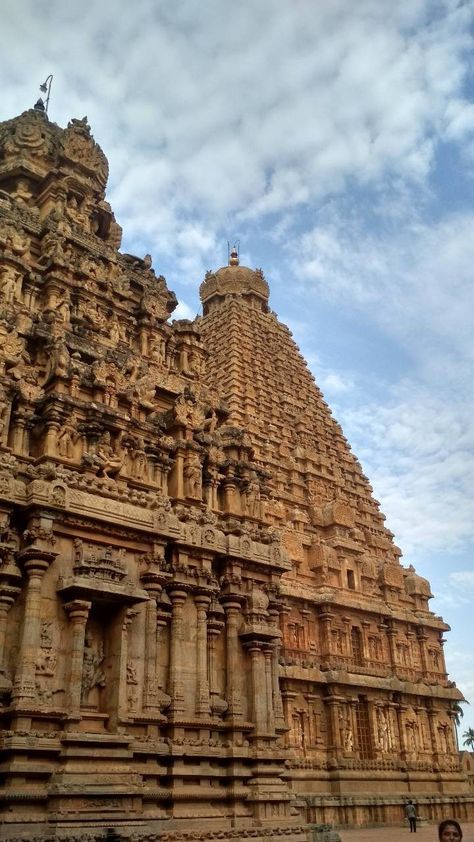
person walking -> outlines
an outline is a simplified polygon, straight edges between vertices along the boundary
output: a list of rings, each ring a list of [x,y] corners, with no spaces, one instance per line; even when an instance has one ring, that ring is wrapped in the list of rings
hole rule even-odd
[[[439,824],[438,831],[439,842],[461,842],[463,834],[462,833],[461,827],[457,821],[453,819],[446,819]]]
[[[406,816],[408,819],[409,824],[410,832],[415,832],[415,834],[417,830],[416,823],[416,807],[410,799],[405,808]]]

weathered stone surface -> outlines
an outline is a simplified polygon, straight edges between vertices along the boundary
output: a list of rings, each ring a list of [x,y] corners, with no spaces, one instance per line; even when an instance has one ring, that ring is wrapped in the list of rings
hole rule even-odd
[[[3,836],[92,829],[110,824],[151,839],[243,839],[329,842],[336,838],[322,823],[371,821],[375,806],[389,822],[401,818],[405,794],[447,799],[462,795],[466,814],[472,805],[454,741],[453,706],[461,695],[447,677],[443,654],[444,622],[429,611],[430,585],[411,568],[404,568],[370,487],[285,326],[268,309],[269,289],[261,271],[242,268],[233,252],[229,266],[207,275],[201,287],[203,318],[167,322],[177,300],[150,261],[119,252],[121,231],[105,198],[108,165],[85,120],[73,120],[64,131],[35,109],[0,125],[0,681],[1,831]]]

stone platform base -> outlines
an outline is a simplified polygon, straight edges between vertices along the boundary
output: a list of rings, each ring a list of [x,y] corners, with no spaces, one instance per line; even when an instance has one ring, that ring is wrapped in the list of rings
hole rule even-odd
[[[69,842],[218,842],[223,839],[227,842],[245,842],[250,839],[254,842],[340,842],[340,835],[328,825],[315,824],[289,827],[255,828],[228,830],[190,830],[184,831],[172,830],[149,834],[142,834],[135,829],[130,833],[121,828],[119,833],[115,828],[105,828],[101,833],[86,831],[82,834],[75,828],[75,835],[71,835],[66,828],[60,828],[55,835],[34,836],[26,835],[24,830],[18,835],[1,836],[2,842],[51,842],[58,842],[63,839]]]

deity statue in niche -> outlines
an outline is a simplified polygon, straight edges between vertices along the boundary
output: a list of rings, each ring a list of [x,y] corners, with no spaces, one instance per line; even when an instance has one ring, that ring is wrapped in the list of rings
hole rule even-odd
[[[86,634],[84,645],[81,698],[81,703],[84,705],[88,704],[91,691],[97,687],[102,689],[105,685],[105,675],[103,669],[104,656],[102,643],[100,642],[95,646],[91,634]]]
[[[66,324],[70,322],[70,304],[69,297],[65,296],[57,308],[57,313],[60,320]]]
[[[1,270],[0,279],[0,296],[2,297],[6,304],[13,304],[18,297],[18,283],[20,276],[18,272],[10,266],[6,266]]]
[[[379,748],[384,752],[392,751],[393,745],[392,736],[390,730],[390,725],[387,713],[385,710],[379,709],[377,711],[377,733]]]
[[[246,513],[251,517],[260,517],[260,489],[256,472],[252,471],[247,482],[245,490],[245,507]]]
[[[184,469],[185,492],[187,496],[195,498],[202,498],[202,468],[198,453],[191,453],[188,457]]]
[[[24,178],[19,178],[16,183],[15,190],[11,195],[19,205],[28,206],[32,197],[32,193],[30,189],[28,180]]]
[[[147,479],[147,472],[148,464],[147,455],[145,449],[145,442],[143,436],[138,436],[135,445],[131,451],[133,477],[142,480]]]
[[[77,429],[77,416],[73,412],[68,420],[66,419],[58,434],[57,443],[59,456],[69,459],[74,459],[76,455],[76,446],[81,436]]]
[[[96,466],[97,464],[99,474],[107,478],[117,476],[120,472],[124,463],[124,455],[118,452],[122,436],[120,434],[114,447],[111,442],[111,436],[109,431],[105,431],[102,435],[98,443],[96,453],[94,459]]]

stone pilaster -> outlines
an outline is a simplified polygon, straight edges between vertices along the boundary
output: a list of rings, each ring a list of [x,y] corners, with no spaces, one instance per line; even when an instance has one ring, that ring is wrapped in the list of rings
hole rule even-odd
[[[254,724],[254,735],[259,736],[267,733],[267,692],[265,662],[265,658],[260,644],[256,642],[247,644],[250,661],[251,687],[251,702],[252,720]]]
[[[44,454],[50,456],[57,456],[57,441],[58,435],[61,425],[61,419],[59,414],[53,411],[47,419],[46,426],[46,434],[44,444]]]
[[[242,716],[242,689],[241,678],[242,672],[239,653],[239,641],[238,632],[241,619],[241,604],[237,601],[226,600],[223,604],[226,616],[226,695],[228,706],[228,712],[233,718]]]
[[[0,674],[2,674],[5,666],[4,662],[7,619],[9,611],[15,600],[19,590],[18,588],[12,588],[10,593],[6,592],[5,587],[0,594]]]
[[[330,743],[329,748],[336,759],[342,749],[340,733],[339,712],[340,709],[339,698],[334,697],[330,697],[325,700],[325,703],[328,709],[328,719],[330,727]]]
[[[331,654],[331,624],[334,619],[334,614],[326,609],[322,609],[319,615],[320,626],[321,654],[323,658],[329,658]]]
[[[404,717],[403,715],[406,710],[406,706],[404,706],[400,701],[394,704],[396,715],[399,742],[400,746],[400,755],[403,760],[406,760],[407,751],[405,730],[404,721]]]
[[[67,699],[68,715],[80,717],[82,681],[85,632],[88,618],[91,606],[91,602],[80,600],[75,600],[63,605],[68,614],[72,630],[72,636],[71,647],[69,653],[70,666],[69,673],[69,686]]]
[[[172,604],[170,638],[169,688],[169,694],[171,698],[170,710],[174,716],[183,714],[185,709],[184,690],[182,674],[183,662],[183,608],[187,598],[187,593],[184,588],[177,586],[169,590],[169,596]]]
[[[157,708],[157,676],[156,671],[157,663],[157,608],[156,599],[152,593],[150,600],[146,603],[145,610],[145,668],[144,679],[143,702],[144,710],[153,710]]]
[[[393,672],[395,672],[397,663],[396,652],[396,642],[397,632],[392,626],[388,626],[386,630],[387,637],[389,650],[390,661],[390,665]]]
[[[276,730],[281,730],[286,727],[285,723],[282,699],[279,677],[279,659],[281,648],[281,634],[278,630],[278,624],[279,610],[271,605],[269,607],[269,614],[273,622],[278,633],[271,651],[272,694],[273,700],[274,721]]]
[[[225,625],[223,618],[225,616],[223,608],[217,601],[212,601],[208,614],[207,630],[208,636],[208,667],[210,702],[210,709],[213,714],[221,715],[227,711],[227,704],[220,695],[217,680],[216,670],[217,666],[216,659],[216,642]]]
[[[426,632],[423,627],[417,627],[417,636],[420,654],[421,664],[423,675],[425,675],[428,670],[427,640],[427,636]]]
[[[267,731],[270,735],[275,733],[275,716],[273,698],[273,685],[272,662],[272,649],[267,647],[264,651],[265,665],[266,698],[267,704]]]
[[[210,713],[210,701],[208,671],[207,630],[207,613],[210,603],[210,597],[204,594],[197,593],[194,598],[197,616],[196,635],[196,712],[198,716],[208,717]]]
[[[41,602],[43,578],[51,560],[56,554],[41,553],[39,550],[37,557],[33,548],[28,548],[22,555],[24,559],[24,568],[27,578],[23,620],[18,658],[18,664],[13,685],[12,700],[16,706],[32,702],[36,699],[35,678],[35,670],[39,647],[41,624]]]
[[[430,736],[430,740],[432,748],[433,757],[436,761],[438,759],[439,751],[439,741],[437,731],[437,711],[433,707],[429,707],[427,711],[428,720]]]

